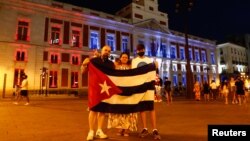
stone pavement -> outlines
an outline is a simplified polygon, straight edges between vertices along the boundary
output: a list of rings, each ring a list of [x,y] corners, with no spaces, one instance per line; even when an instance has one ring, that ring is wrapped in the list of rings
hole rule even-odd
[[[18,105],[14,105],[12,100],[10,98],[0,99],[0,140],[3,141],[85,141],[88,130],[88,123],[87,98],[83,97],[79,98],[72,95],[49,95],[48,97],[32,95],[30,105],[24,106],[24,102]],[[250,124],[250,104],[242,105],[243,106],[228,104],[230,105],[225,105],[222,101],[218,101],[206,103],[202,101],[195,101],[184,99],[175,99],[172,104],[168,105],[164,102],[156,103],[155,106],[157,114],[157,123],[159,131],[162,137],[162,141],[207,141],[207,124]],[[108,134],[109,138],[107,141],[148,141],[153,140],[152,135],[142,139],[138,138],[138,133],[133,133],[128,137],[121,137],[116,135],[116,129],[107,129],[105,123],[104,131]],[[152,130],[149,115],[148,116],[148,127],[150,131]],[[142,128],[141,123],[137,127]]]

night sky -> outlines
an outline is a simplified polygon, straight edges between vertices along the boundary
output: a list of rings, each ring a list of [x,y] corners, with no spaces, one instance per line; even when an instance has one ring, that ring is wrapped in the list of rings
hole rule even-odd
[[[250,34],[250,0],[193,0],[194,4],[190,12],[188,12],[188,20],[189,18],[188,27],[188,33],[197,36],[205,38],[212,40],[216,40],[218,44],[219,43],[226,42],[226,36],[233,35]],[[131,2],[131,0],[56,0],[59,1],[69,3],[80,6],[108,13],[113,14],[117,11]],[[160,11],[168,14],[169,20],[169,29],[184,32],[185,19],[184,13],[175,13],[175,4],[176,0],[158,0],[159,6]]]

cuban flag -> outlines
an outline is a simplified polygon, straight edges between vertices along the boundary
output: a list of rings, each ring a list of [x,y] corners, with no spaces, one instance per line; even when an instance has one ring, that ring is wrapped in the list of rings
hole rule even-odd
[[[136,112],[154,110],[154,84],[156,73],[156,71],[154,63],[149,64],[135,69],[125,70],[116,70],[107,68],[100,66],[97,67],[91,63],[89,65],[89,85],[88,89],[89,107],[92,111],[110,113],[131,113]]]

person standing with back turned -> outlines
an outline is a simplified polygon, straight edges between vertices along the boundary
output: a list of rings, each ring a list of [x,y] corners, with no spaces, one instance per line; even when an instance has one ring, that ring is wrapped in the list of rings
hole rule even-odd
[[[95,137],[101,139],[105,139],[109,137],[104,133],[103,134],[102,127],[104,121],[105,115],[104,113],[103,113],[90,108],[89,111],[89,131],[87,136],[87,140],[89,141],[94,139],[94,127],[96,117],[97,119],[97,129]],[[87,65],[91,62],[94,66],[98,68],[99,67],[106,67],[110,68],[115,69],[115,66],[113,62],[108,59],[110,55],[111,51],[111,47],[106,45],[102,48],[101,53],[101,55],[93,58],[91,59],[87,58],[83,61],[82,66],[82,72],[85,72],[87,69]],[[91,79],[90,77],[89,79]],[[97,83],[96,85],[98,85]]]
[[[145,52],[145,46],[142,44],[138,44],[136,48],[136,51],[138,56],[136,58],[132,59],[132,69],[135,68],[136,68],[149,64],[154,62],[148,57],[144,56]],[[150,111],[149,111],[151,115],[151,121],[153,128],[152,135],[153,133],[154,139],[160,140],[161,138],[158,131],[156,127],[156,117],[155,110],[153,109]],[[143,125],[143,129],[139,135],[139,137],[143,138],[149,134],[147,127],[146,116],[146,111],[141,111],[140,113],[142,120]]]

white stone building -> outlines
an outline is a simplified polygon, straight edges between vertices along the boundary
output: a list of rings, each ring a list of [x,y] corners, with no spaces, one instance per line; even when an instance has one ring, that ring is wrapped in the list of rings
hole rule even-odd
[[[228,73],[233,73],[236,71],[240,73],[244,73],[248,72],[248,68],[247,51],[245,47],[231,43],[225,43],[217,45],[217,55],[218,59],[217,60],[219,74],[223,72],[223,70],[227,72]]]
[[[6,1],[0,0],[0,18],[1,16],[0,25],[1,30],[0,35],[0,86],[4,89],[0,89],[0,93],[4,95],[11,95],[15,85],[21,83],[20,76],[24,71],[28,76],[29,88],[32,92],[37,93],[46,89],[51,93],[61,93],[73,91],[78,91],[87,88],[87,74],[80,74],[80,65],[83,59],[91,55],[93,49],[100,49],[103,45],[108,44],[112,47],[112,54],[115,58],[121,52],[126,51],[130,53],[132,58],[135,54],[135,46],[139,43],[144,43],[146,47],[146,55],[157,60],[160,66],[160,73],[161,77],[168,76],[173,82],[174,87],[178,82],[182,82],[185,87],[186,83],[186,68],[185,43],[184,34],[176,31],[171,31],[168,26],[168,19],[167,14],[158,11],[158,0],[133,0],[133,2],[116,13],[116,15],[112,15],[97,11],[51,0],[10,0]],[[194,79],[201,81],[218,78],[216,59],[216,42],[198,37],[189,35],[189,55]]]

